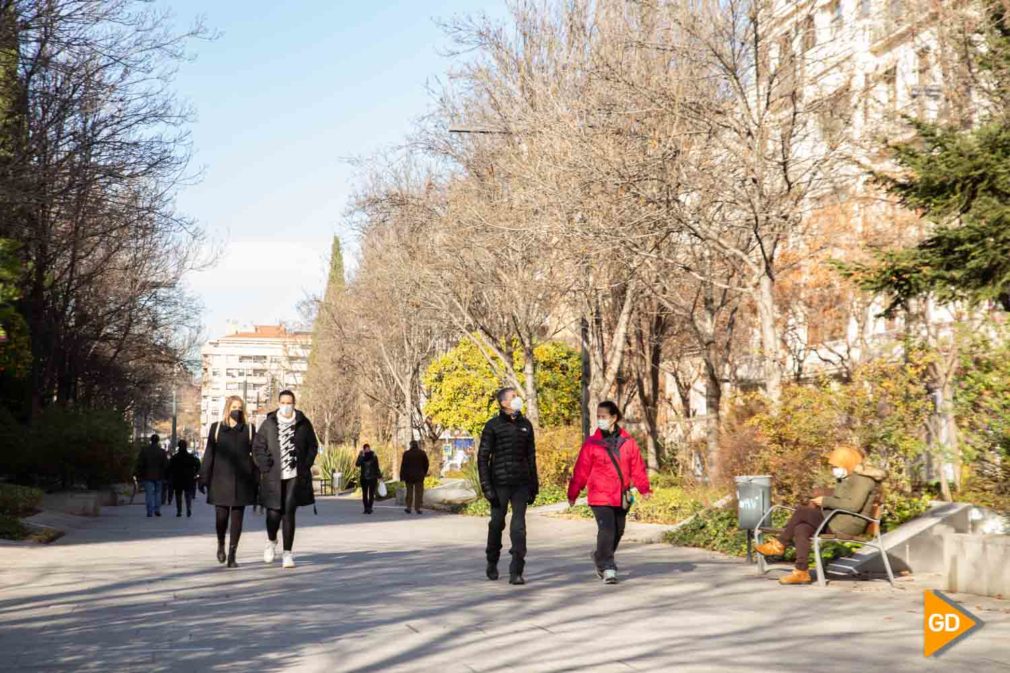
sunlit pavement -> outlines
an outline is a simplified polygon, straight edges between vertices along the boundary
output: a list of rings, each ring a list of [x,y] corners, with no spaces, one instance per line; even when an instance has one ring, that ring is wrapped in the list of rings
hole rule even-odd
[[[959,597],[987,625],[937,659],[922,658],[922,587],[908,582],[891,591],[883,583],[784,588],[735,559],[664,545],[629,545],[618,554],[624,582],[605,587],[596,578],[587,559],[595,531],[593,523],[535,516],[530,518],[530,551],[524,588],[507,585],[507,554],[501,564],[503,579],[492,583],[483,578],[486,520],[430,513],[408,516],[395,506],[378,506],[373,516],[362,516],[358,502],[331,498],[320,501],[318,517],[308,508],[300,509],[295,570],[263,565],[264,519],[248,511],[236,571],[216,563],[212,508],[201,502],[192,518],[145,518],[142,505],[104,509],[101,516],[48,547],[0,546],[0,670],[11,671],[438,671],[809,671],[841,669],[871,671],[1010,671],[1010,602]]]

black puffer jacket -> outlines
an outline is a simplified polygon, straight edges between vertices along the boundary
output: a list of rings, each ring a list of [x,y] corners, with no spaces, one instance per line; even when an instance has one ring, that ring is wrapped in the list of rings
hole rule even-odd
[[[356,466],[360,468],[360,480],[367,481],[377,480],[382,477],[378,458],[374,451],[364,452],[363,450],[358,456],[356,462]]]
[[[534,431],[531,423],[521,413],[513,417],[503,412],[486,422],[482,434],[477,458],[480,481],[485,494],[493,493],[496,486],[517,485],[529,485],[531,492],[534,497],[539,489],[536,461]]]

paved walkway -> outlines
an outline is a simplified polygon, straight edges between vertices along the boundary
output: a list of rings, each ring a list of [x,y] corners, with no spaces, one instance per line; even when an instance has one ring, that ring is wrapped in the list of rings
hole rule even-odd
[[[431,513],[409,517],[393,506],[378,507],[375,516],[363,517],[356,502],[329,498],[320,503],[319,516],[302,509],[296,548],[299,568],[287,571],[262,564],[263,518],[248,513],[237,570],[225,570],[215,562],[211,509],[202,503],[193,519],[145,519],[142,506],[114,507],[49,547],[0,547],[0,671],[293,671],[346,672],[369,671],[776,671],[857,670],[872,671],[1010,671],[1010,603],[966,598],[966,605],[988,623],[937,661],[922,659],[922,590],[908,583],[892,591],[880,583],[784,589],[735,560],[666,545],[628,545],[618,556],[627,580],[617,586],[602,586],[586,561],[595,528],[591,522],[531,517],[527,587],[483,580],[483,520]]]

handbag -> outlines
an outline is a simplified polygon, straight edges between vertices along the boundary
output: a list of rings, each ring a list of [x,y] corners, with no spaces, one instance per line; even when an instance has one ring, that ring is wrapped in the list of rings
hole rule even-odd
[[[381,498],[386,498],[388,493],[385,481],[380,479],[377,485],[377,495]]]
[[[621,488],[621,507],[625,512],[629,511],[634,502],[634,497],[629,486],[626,487],[624,477],[617,458],[611,450],[609,446],[604,439],[604,447],[607,454],[615,468],[619,477]],[[624,444],[623,439],[616,447],[619,456],[620,447]]]

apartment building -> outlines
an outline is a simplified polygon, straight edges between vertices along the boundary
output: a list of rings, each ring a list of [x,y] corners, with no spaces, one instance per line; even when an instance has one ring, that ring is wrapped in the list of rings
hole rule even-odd
[[[249,329],[234,328],[228,335],[208,341],[202,348],[202,372],[200,409],[201,445],[206,439],[211,424],[220,419],[225,399],[236,394],[245,400],[251,418],[258,424],[276,405],[276,396],[281,390],[290,389],[297,394],[303,382],[311,344],[311,333],[291,331],[282,325],[257,325]]]

